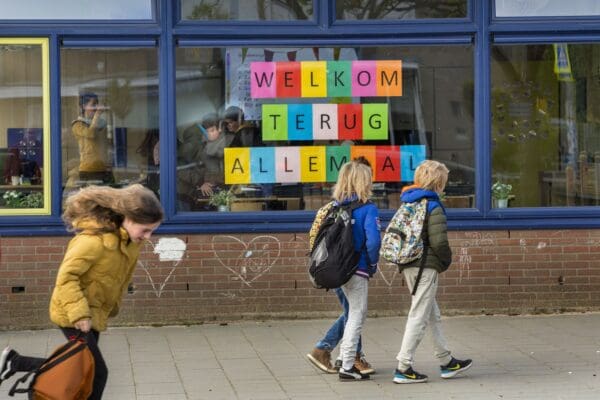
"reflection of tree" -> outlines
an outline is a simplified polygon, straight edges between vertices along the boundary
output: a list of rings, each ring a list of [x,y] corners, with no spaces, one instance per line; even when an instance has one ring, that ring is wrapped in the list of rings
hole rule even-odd
[[[355,19],[359,20],[372,19],[383,19],[387,17],[398,19],[402,19],[409,14],[414,14],[418,18],[463,18],[467,15],[466,11],[467,1],[463,0],[338,0],[338,18],[343,18],[345,14],[349,14]]]
[[[224,20],[228,18],[228,14],[220,11],[221,7],[221,0],[201,0],[199,4],[194,7],[188,18],[195,20]]]
[[[256,9],[259,20],[266,20],[268,8],[277,6],[288,11],[291,19],[306,20],[313,14],[312,8],[313,0],[256,0]],[[221,11],[222,7],[229,3],[223,0],[200,0],[199,4],[196,5],[188,17],[190,19],[215,20],[223,20],[232,19],[227,11]],[[245,4],[249,0],[243,0]]]
[[[552,47],[547,45],[531,46],[493,46],[491,54],[493,59],[491,117],[492,127],[492,167],[494,178],[512,184],[515,189],[516,206],[535,206],[539,204],[539,171],[556,169],[558,150],[558,129],[552,121],[558,116],[558,87],[553,68],[554,63]]]

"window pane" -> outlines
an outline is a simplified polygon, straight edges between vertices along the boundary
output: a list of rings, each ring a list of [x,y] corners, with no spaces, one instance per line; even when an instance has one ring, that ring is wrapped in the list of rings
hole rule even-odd
[[[600,15],[600,3],[596,0],[572,0],[568,1],[562,0],[496,0],[496,16],[501,17],[534,17],[557,16],[587,16]]]
[[[43,54],[42,40],[37,40],[0,39],[0,113],[0,166],[3,171],[0,186],[0,206],[2,214],[23,213],[23,209],[40,209],[49,208],[44,199],[44,186],[47,182],[48,172],[44,167],[47,163],[44,151],[44,142],[49,140],[47,122],[44,118],[44,96],[48,96],[46,82],[44,82],[43,63],[48,61]]]
[[[422,46],[355,48],[178,48],[176,54],[176,104],[178,139],[177,193],[179,210],[216,211],[219,203],[210,193],[230,192],[236,197],[230,204],[232,211],[289,210],[317,209],[328,201],[341,163],[360,155],[367,157],[375,171],[375,200],[381,208],[397,208],[400,188],[411,183],[416,164],[426,157],[445,162],[451,171],[447,190],[447,204],[452,207],[472,207],[474,190],[473,153],[472,46]],[[351,83],[352,68],[379,68],[379,75],[355,74],[360,82]],[[378,89],[366,80],[380,76]],[[307,69],[314,67],[312,83]]]
[[[531,207],[600,205],[600,44],[549,44],[545,45],[497,45],[492,48],[492,132],[493,150],[492,157],[493,179],[508,183],[513,186],[511,206]]]
[[[182,20],[248,20],[252,21],[257,20],[279,21],[296,20],[308,20],[313,19],[313,0],[285,0],[281,1],[267,0],[181,0]]]
[[[92,184],[104,184],[120,187],[137,181],[145,184],[158,193],[158,73],[156,49],[121,48],[117,49],[98,48],[94,49],[61,49],[62,158],[64,195],[77,188]]]
[[[439,18],[465,18],[467,15],[467,0],[407,0],[403,1],[393,0],[336,0],[336,18],[342,20],[381,20],[385,19],[400,20],[428,19]]]
[[[106,0],[93,2],[77,0],[20,0],[11,2],[10,6],[3,7],[0,19],[7,20],[127,20],[151,20],[153,17],[153,0]]]

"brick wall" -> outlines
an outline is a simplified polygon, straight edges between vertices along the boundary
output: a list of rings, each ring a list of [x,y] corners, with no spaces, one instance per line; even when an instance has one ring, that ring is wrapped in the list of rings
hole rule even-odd
[[[130,293],[126,294],[121,313],[112,325],[199,323],[205,321],[282,317],[291,318],[334,316],[340,312],[334,295],[311,287],[306,273],[307,233],[270,234],[187,235],[156,237],[144,248]],[[529,230],[525,231],[473,231],[449,232],[454,255],[453,265],[441,278],[438,298],[443,314],[511,313],[553,312],[600,309],[600,230]],[[0,237],[0,329],[26,329],[52,326],[47,315],[48,303],[57,270],[69,237]],[[410,299],[402,277],[393,266],[382,264],[376,278],[370,282],[369,311],[371,315],[397,315],[406,313]]]

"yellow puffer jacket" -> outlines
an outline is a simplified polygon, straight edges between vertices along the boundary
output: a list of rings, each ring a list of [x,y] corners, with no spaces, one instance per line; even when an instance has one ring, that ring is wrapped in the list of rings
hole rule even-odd
[[[49,308],[51,321],[61,327],[73,327],[74,323],[85,318],[92,318],[92,329],[103,332],[107,326],[107,318],[117,315],[123,293],[131,279],[139,254],[139,244],[130,241],[127,232],[121,227],[119,234],[113,233],[95,233],[99,226],[96,221],[87,219],[78,223],[74,226],[79,232],[70,242],[61,265],[59,269]]]

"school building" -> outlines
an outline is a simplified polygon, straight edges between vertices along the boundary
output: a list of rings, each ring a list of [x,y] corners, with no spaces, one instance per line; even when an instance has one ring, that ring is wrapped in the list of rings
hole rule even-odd
[[[326,0],[105,0],[101,2],[22,0],[4,6],[0,18],[0,276],[0,330],[50,327],[47,308],[55,277],[71,234],[61,222],[62,202],[73,190],[95,184],[121,187],[138,181],[157,192],[166,211],[166,220],[145,248],[117,324],[171,324],[238,319],[314,317],[340,313],[333,294],[312,288],[307,277],[308,231],[317,209],[328,201],[341,164],[362,155],[374,166],[374,196],[384,227],[394,214],[402,188],[412,182],[415,167],[425,158],[444,162],[451,171],[444,196],[454,257],[452,268],[441,276],[439,299],[443,314],[522,313],[600,310],[600,4],[595,0],[388,0],[366,1]],[[369,310],[372,315],[398,315],[407,312],[410,296],[396,267],[382,262],[370,285]],[[74,134],[74,120],[89,124],[98,115],[88,136]]]

